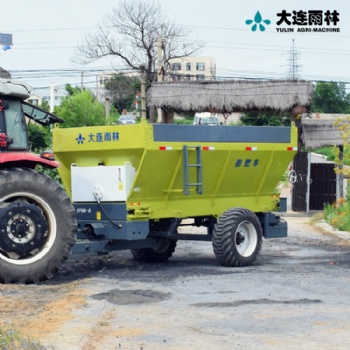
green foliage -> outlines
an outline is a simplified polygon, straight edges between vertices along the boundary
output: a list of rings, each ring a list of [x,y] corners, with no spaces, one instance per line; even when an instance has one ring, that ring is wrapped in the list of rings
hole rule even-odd
[[[332,82],[318,82],[315,87],[314,92],[312,104],[312,112],[329,113],[350,113],[350,94],[346,94],[346,87],[344,83]]]
[[[315,153],[323,155],[327,157],[327,160],[331,161],[335,161],[334,160],[336,156],[336,152],[334,148],[335,147],[324,147],[312,150]]]
[[[240,120],[242,124],[242,125],[259,126],[282,126],[286,124],[291,122],[288,120],[282,115],[271,112],[264,113],[256,112],[246,112],[241,116]]]
[[[186,120],[192,121],[190,122],[193,123],[194,118],[195,114],[193,113],[191,114],[184,114],[180,116],[185,119]]]
[[[40,165],[37,165],[35,169],[37,172],[45,174],[51,178],[52,180],[56,181],[61,184],[62,184],[61,178],[58,172],[57,168],[52,168],[54,169],[44,167]]]
[[[340,198],[333,204],[329,204],[325,205],[324,211],[324,215],[325,221],[331,225],[335,229],[342,231],[350,231],[350,205],[349,201],[350,197],[349,188],[348,189],[346,198]]]
[[[329,223],[335,229],[342,231],[350,231],[350,188],[348,185],[347,192],[345,198],[340,197],[333,205],[327,204],[324,209],[324,215],[325,221]],[[334,161],[337,165],[335,172],[344,176],[349,177],[350,175],[350,171],[349,166],[343,166],[350,164],[349,139],[349,134],[350,132],[348,120],[345,123],[341,120],[337,120],[335,123],[339,130],[343,141],[342,148],[343,155],[340,154],[341,150],[337,147],[334,147],[333,152],[335,155]]]
[[[42,100],[42,104],[38,107],[46,111],[49,111],[50,109],[49,102],[46,100]]]
[[[174,119],[174,122],[172,123],[177,124],[187,125],[191,125],[193,124],[193,120],[182,118],[180,119]]]
[[[48,127],[44,127],[35,123],[29,123],[28,126],[28,135],[30,147],[32,152],[38,152],[42,150],[44,150],[48,148],[50,143],[50,130]]]
[[[28,350],[39,350],[52,349],[52,347],[47,347],[43,345],[39,342],[29,337],[22,335],[18,331],[10,329],[5,329],[0,327],[0,349],[9,350],[27,349]]]
[[[73,91],[73,95],[68,95],[63,101],[61,105],[55,108],[55,114],[66,121],[61,126],[66,128],[70,127],[93,126],[101,125],[105,125],[106,123],[104,106],[95,98],[91,91],[87,90],[80,91],[76,90],[78,91]]]
[[[120,114],[123,109],[131,110],[135,109],[133,103],[136,97],[137,92],[141,90],[140,82],[139,78],[127,76],[120,73],[113,76],[109,81],[105,83],[105,87],[107,94],[110,98],[113,105]]]
[[[66,84],[65,89],[68,94],[68,95],[73,96],[75,94],[82,92],[82,89],[80,87],[76,86],[74,87],[69,84]]]

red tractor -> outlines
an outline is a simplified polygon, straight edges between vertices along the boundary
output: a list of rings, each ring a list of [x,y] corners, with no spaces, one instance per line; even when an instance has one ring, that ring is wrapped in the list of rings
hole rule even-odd
[[[31,87],[21,82],[0,79],[0,283],[37,283],[50,277],[62,266],[63,262],[69,258],[71,249],[75,241],[76,222],[74,209],[67,194],[59,184],[46,175],[35,170],[38,165],[49,168],[55,168],[61,165],[53,159],[50,153],[39,155],[30,152],[27,126],[29,122],[34,121],[44,126],[64,122],[59,117],[25,102],[30,95]]]

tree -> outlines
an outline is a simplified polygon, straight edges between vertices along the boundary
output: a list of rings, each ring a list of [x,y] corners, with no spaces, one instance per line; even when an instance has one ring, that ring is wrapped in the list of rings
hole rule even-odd
[[[48,111],[50,110],[50,106],[48,101],[44,99],[43,98],[41,105],[39,105],[39,108],[44,109],[42,110]]]
[[[71,127],[90,126],[105,125],[106,123],[104,106],[97,100],[90,90],[84,90],[82,91],[74,91],[72,95],[69,95],[65,97],[61,105],[55,108],[55,114],[66,121],[62,125],[62,127]]]
[[[262,126],[280,126],[284,125],[287,121],[287,120],[288,119],[281,115],[271,112],[261,113],[263,112],[247,112],[242,115],[240,119],[243,125]]]
[[[346,93],[345,83],[337,82],[318,82],[315,87],[312,106],[312,112],[331,113],[350,113],[350,95]]]
[[[136,97],[137,92],[140,91],[140,82],[138,78],[134,77],[127,76],[124,74],[120,73],[113,76],[105,85],[106,94],[110,99],[114,107],[121,113],[123,109],[131,110],[133,107],[133,103]]]
[[[31,149],[34,152],[39,152],[49,147],[50,133],[50,129],[47,127],[45,127],[34,122],[32,122],[28,124],[28,136]]]
[[[203,47],[203,43],[198,40],[194,41],[187,39],[191,31],[168,20],[158,1],[154,0],[145,1],[143,0],[122,0],[117,7],[113,8],[110,15],[105,18],[96,33],[88,33],[85,37],[85,42],[77,47],[74,61],[80,63],[89,63],[105,57],[114,57],[118,59],[129,68],[135,70],[139,70],[140,65],[145,65],[145,73],[148,81],[153,82],[156,76],[157,42],[158,35],[160,31],[164,40],[163,54],[164,66],[166,66],[170,59],[189,56],[193,54]]]
[[[66,84],[65,87],[65,89],[68,94],[68,95],[72,96],[76,93],[78,93],[82,92],[82,89],[80,87],[76,86],[74,87],[69,84]]]

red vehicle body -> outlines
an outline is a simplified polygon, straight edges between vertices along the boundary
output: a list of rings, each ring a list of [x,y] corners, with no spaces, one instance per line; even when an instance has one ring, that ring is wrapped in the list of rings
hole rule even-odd
[[[28,123],[38,123],[44,127],[54,123],[61,123],[63,120],[48,112],[25,102],[30,95],[31,87],[21,82],[4,79],[0,79],[0,283],[36,283],[51,277],[62,265],[65,260],[69,258],[71,248],[74,243],[76,227],[75,213],[68,196],[60,185],[42,172],[35,171],[38,165],[44,168],[55,168],[61,165],[53,157],[53,153],[45,152],[40,155],[30,152],[30,146],[28,136]]]

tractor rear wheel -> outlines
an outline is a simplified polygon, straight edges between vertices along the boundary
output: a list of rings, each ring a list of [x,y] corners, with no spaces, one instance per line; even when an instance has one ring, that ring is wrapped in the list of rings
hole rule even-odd
[[[176,240],[171,240],[164,238],[158,238],[155,247],[151,248],[133,249],[131,250],[134,260],[142,262],[154,263],[158,263],[167,261],[172,255],[175,251],[176,245],[177,244]]]
[[[234,208],[226,211],[218,220],[214,227],[212,241],[214,253],[219,262],[224,266],[234,267],[249,266],[255,261],[261,249],[262,243],[262,230],[260,222],[257,216],[249,210],[244,208]]]
[[[77,226],[74,209],[69,198],[60,185],[45,175],[38,173],[31,169],[10,168],[10,169],[0,170],[0,283],[36,283],[52,277],[55,272],[59,270],[64,262],[69,258],[71,249],[75,241],[75,233]]]

